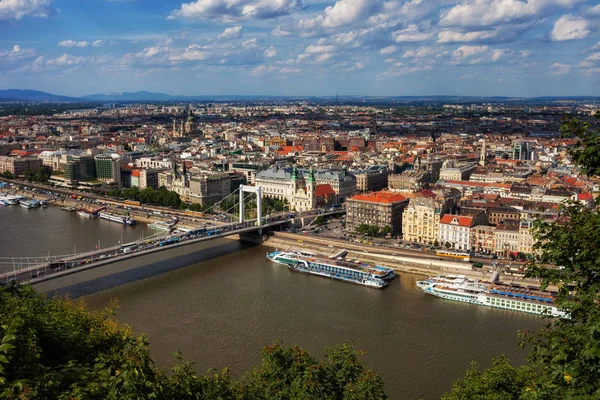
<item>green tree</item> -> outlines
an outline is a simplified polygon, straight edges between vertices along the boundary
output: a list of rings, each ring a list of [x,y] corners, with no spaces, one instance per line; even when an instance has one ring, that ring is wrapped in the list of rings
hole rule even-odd
[[[524,388],[528,382],[530,375],[529,371],[525,368],[518,369],[512,366],[505,355],[493,360],[491,367],[481,372],[476,362],[471,362],[471,369],[467,371],[465,377],[454,382],[453,387],[451,392],[442,396],[442,400],[462,400],[467,399],[490,400],[515,400],[520,398]]]
[[[13,174],[9,171],[5,171],[1,173],[0,172],[0,176],[7,179],[14,179],[14,178]]]
[[[189,400],[280,399],[373,400],[386,398],[381,378],[362,364],[360,360],[361,353],[349,343],[327,349],[327,359],[320,362],[298,347],[284,348],[280,342],[265,347],[260,366],[248,373],[238,383],[233,383],[228,368],[221,371],[209,370],[207,374],[199,374],[194,371],[192,363],[186,362],[177,354],[177,363],[170,375],[153,364],[147,339],[143,336],[134,336],[129,328],[112,319],[114,304],[101,311],[89,311],[84,302],[56,298],[49,300],[38,295],[32,287],[15,284],[0,287],[0,399],[126,399]]]
[[[245,375],[237,387],[240,399],[325,399],[329,400],[374,399],[386,399],[382,380],[370,370],[364,367],[360,361],[361,352],[354,349],[352,343],[347,343],[327,349],[327,357],[326,361],[319,362],[313,358],[304,350],[298,347],[284,348],[279,341],[264,348],[260,367]]]
[[[537,221],[534,234],[537,241],[535,248],[541,252],[539,264],[532,262],[528,265],[526,277],[541,279],[543,289],[555,284],[559,289],[556,304],[559,309],[567,313],[569,317],[550,320],[543,328],[536,332],[521,332],[522,344],[531,346],[527,366],[520,373],[503,375],[501,381],[504,387],[521,387],[520,392],[512,391],[514,398],[533,399],[591,399],[600,398],[600,263],[600,248],[597,244],[600,227],[600,215],[597,210],[590,210],[577,203],[569,202],[561,206],[559,219],[551,222]],[[600,172],[600,131],[591,124],[568,118],[563,125],[563,136],[574,136],[579,140],[569,153],[577,165],[587,174],[597,176]],[[472,398],[460,397],[460,393],[477,393],[479,398],[492,398],[498,387],[481,385],[481,378],[476,374],[468,374],[452,391],[447,398]],[[600,123],[600,113],[595,113],[596,124]],[[557,268],[548,268],[547,264],[554,264]]]
[[[361,224],[357,227],[356,231],[361,234],[367,234],[369,231],[369,225],[365,224]]]
[[[391,234],[393,230],[391,226],[387,225],[382,229],[382,233],[384,236],[391,235]]]

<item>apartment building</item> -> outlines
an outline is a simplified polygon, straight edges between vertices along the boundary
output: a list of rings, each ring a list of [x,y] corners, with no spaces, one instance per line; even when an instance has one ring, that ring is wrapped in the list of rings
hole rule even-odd
[[[392,234],[396,235],[402,233],[402,221],[404,208],[409,204],[409,200],[400,194],[389,191],[381,191],[355,195],[346,200],[346,229],[349,231],[356,231],[361,224],[372,225],[376,225],[381,228],[389,225],[392,229]]]

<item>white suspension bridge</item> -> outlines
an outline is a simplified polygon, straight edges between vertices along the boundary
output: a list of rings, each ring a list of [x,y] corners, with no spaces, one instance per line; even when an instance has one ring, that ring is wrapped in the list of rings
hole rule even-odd
[[[7,284],[14,280],[22,282],[44,280],[69,274],[82,270],[119,261],[123,259],[166,249],[171,245],[179,245],[218,238],[233,235],[257,232],[262,235],[262,229],[273,228],[288,222],[296,216],[288,211],[281,211],[273,213],[266,219],[263,215],[263,206],[261,188],[253,186],[242,185],[223,199],[201,212],[202,216],[218,216],[218,221],[208,220],[194,228],[176,234],[160,233],[126,244],[119,240],[119,245],[100,249],[100,242],[95,250],[77,253],[74,247],[74,253],[57,255],[9,256],[0,257],[0,268],[6,271],[0,275],[0,284]]]

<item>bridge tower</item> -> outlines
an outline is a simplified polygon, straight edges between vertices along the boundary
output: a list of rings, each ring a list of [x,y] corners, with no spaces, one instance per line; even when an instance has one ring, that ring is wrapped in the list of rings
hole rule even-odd
[[[239,195],[240,199],[239,210],[239,222],[242,223],[244,222],[245,207],[244,200],[244,193],[255,193],[257,202],[257,225],[262,227],[262,203],[261,186],[248,186],[242,184],[239,188]]]

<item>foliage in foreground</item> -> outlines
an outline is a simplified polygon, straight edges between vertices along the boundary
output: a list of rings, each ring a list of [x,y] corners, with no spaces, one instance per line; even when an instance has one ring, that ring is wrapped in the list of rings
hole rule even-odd
[[[585,208],[578,203],[569,202],[562,206],[560,218],[556,221],[539,221],[536,230],[537,247],[542,253],[540,265],[532,264],[528,266],[527,276],[541,279],[543,288],[553,284],[559,287],[557,306],[570,314],[570,318],[552,320],[536,333],[521,332],[522,346],[528,345],[531,349],[526,366],[519,369],[513,368],[505,357],[495,360],[489,369],[479,373],[476,367],[468,371],[465,377],[455,382],[452,391],[444,396],[444,400],[465,399],[600,399],[600,245],[600,215],[598,211]],[[589,175],[600,176],[600,131],[587,124],[568,118],[563,127],[563,134],[577,136],[578,143],[571,151],[572,158],[582,170]],[[553,264],[560,267],[555,269],[545,268],[542,264]],[[600,124],[600,111],[595,117]]]
[[[5,399],[181,399],[293,399],[370,400],[385,399],[382,379],[360,363],[361,352],[354,349],[350,343],[328,348],[326,360],[320,362],[298,347],[284,348],[279,341],[264,348],[260,365],[237,382],[233,382],[228,370],[210,370],[206,375],[196,374],[191,363],[184,362],[179,354],[177,364],[170,375],[155,366],[151,358],[147,339],[143,336],[135,337],[129,328],[114,321],[110,307],[102,311],[89,311],[82,302],[65,299],[47,300],[37,295],[31,287],[14,284],[0,289],[0,398]]]

